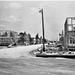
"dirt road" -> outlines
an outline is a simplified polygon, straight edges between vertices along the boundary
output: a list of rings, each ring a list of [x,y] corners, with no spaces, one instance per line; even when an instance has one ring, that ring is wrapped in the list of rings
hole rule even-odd
[[[27,46],[20,46],[11,48],[1,49],[0,52],[0,57],[5,58],[15,58],[24,57],[28,57],[32,56],[28,53],[31,51],[36,49],[42,45],[40,43],[39,45],[35,45]]]
[[[75,59],[70,59],[56,58],[41,58],[37,57],[39,58],[30,55],[29,53],[30,51],[35,49],[39,47],[41,45],[34,45],[32,46],[22,46],[13,48],[1,49],[0,52],[0,75],[75,75]]]

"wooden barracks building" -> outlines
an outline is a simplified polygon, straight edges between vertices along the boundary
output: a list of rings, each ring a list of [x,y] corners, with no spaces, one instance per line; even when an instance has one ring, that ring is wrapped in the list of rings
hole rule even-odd
[[[18,33],[14,31],[8,30],[0,30],[0,46],[5,46],[3,45],[7,46],[17,41],[18,39]]]

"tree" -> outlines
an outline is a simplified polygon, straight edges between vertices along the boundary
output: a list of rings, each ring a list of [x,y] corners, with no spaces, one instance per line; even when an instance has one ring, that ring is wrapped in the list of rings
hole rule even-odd
[[[36,45],[37,44],[39,43],[38,39],[39,41],[39,35],[37,33],[35,37],[36,41]]]
[[[25,37],[27,35],[25,31],[24,34]]]
[[[28,32],[28,36],[30,40],[31,36]]]
[[[35,37],[37,40],[39,37],[39,35],[37,33]]]
[[[28,32],[28,35],[29,43],[31,43],[31,36]]]
[[[14,35],[10,30],[10,37],[14,37]]]
[[[23,45],[24,43],[24,33],[20,32],[22,33],[19,33],[20,38],[19,39],[19,43],[20,41]]]
[[[44,43],[48,42],[46,41],[48,40],[44,39]]]

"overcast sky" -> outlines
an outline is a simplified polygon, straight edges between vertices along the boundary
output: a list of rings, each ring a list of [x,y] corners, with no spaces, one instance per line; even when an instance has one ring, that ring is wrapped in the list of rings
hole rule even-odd
[[[23,31],[27,31],[25,32],[32,34],[30,35],[35,36],[38,32],[39,36],[42,35],[41,14],[39,12],[40,8],[43,8],[44,10],[44,14],[45,30],[45,37],[48,39],[56,39],[58,38],[58,34],[64,29],[64,24],[67,17],[75,17],[75,1],[2,1],[4,2],[0,1],[0,30],[6,30],[4,29],[18,31],[18,32]]]

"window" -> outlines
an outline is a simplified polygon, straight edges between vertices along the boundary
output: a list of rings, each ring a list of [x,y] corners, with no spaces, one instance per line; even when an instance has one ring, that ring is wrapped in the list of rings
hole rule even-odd
[[[75,44],[75,39],[74,38],[70,38],[70,44]]]
[[[73,44],[75,44],[75,39],[73,39]]]
[[[72,20],[72,24],[75,24],[75,20]]]
[[[68,24],[71,24],[71,18],[68,18],[67,22],[68,20]]]
[[[73,25],[73,29],[75,32],[75,25]]]
[[[72,31],[72,26],[68,26],[68,31]]]
[[[72,38],[70,38],[70,44],[74,43],[73,42]]]

